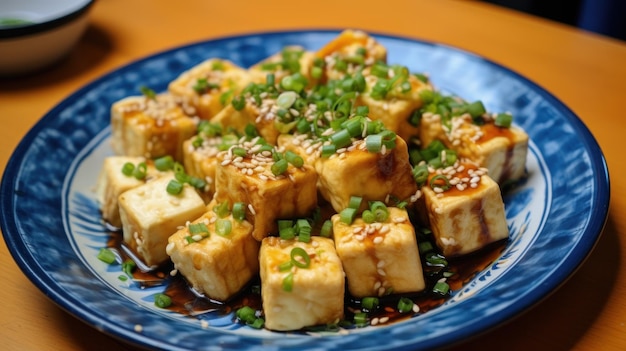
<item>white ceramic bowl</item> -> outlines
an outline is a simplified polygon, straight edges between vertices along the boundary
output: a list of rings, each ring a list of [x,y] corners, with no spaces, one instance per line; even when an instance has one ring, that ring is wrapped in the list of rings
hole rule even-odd
[[[0,76],[13,76],[35,71],[43,68],[56,62],[66,56],[82,35],[87,27],[89,11],[95,0],[0,0]]]

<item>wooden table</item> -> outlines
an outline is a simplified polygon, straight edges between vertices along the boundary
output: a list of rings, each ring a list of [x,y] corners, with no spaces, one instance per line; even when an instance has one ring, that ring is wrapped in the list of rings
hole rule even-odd
[[[103,0],[93,6],[91,26],[71,55],[59,65],[37,75],[18,79],[0,80],[0,114],[3,126],[0,130],[0,162],[3,170],[12,152],[22,137],[49,109],[89,81],[136,59],[174,46],[217,37],[259,31],[295,29],[340,29],[348,27],[445,43],[473,52],[507,66],[534,81],[558,97],[580,117],[599,141],[609,163],[612,191],[610,214],[604,233],[589,258],[569,281],[538,305],[509,323],[454,348],[460,350],[501,350],[505,345],[508,350],[626,350],[626,260],[622,254],[626,249],[626,181],[617,176],[626,170],[621,143],[626,124],[622,107],[626,91],[626,43],[614,40],[474,1],[393,0],[384,2],[361,0],[358,6],[339,0],[318,0],[308,5],[284,0],[269,2],[234,0],[230,1],[139,1]],[[0,347],[4,350],[135,350],[131,346],[100,333],[57,307],[24,276],[11,257],[5,245],[0,245],[0,264],[3,282],[0,292]]]

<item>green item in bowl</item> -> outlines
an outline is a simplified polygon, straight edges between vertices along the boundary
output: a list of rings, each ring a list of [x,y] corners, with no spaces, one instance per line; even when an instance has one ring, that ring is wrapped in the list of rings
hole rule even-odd
[[[0,18],[0,28],[3,27],[11,27],[24,25],[34,23],[31,21],[25,20],[17,18]]]

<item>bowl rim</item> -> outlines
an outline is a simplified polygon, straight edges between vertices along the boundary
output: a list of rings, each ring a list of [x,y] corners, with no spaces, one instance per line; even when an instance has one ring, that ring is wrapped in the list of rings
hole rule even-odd
[[[4,28],[0,28],[0,39],[14,38],[18,38],[43,32],[61,26],[74,20],[87,13],[96,0],[87,0],[84,5],[73,11],[54,19],[29,25]]]

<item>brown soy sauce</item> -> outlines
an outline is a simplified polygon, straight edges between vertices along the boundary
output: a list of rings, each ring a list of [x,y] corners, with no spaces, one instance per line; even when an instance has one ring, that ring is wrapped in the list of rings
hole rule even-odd
[[[404,297],[409,299],[419,306],[419,314],[425,313],[443,304],[449,298],[450,294],[440,295],[433,292],[433,286],[442,278],[444,271],[452,275],[446,278],[452,292],[459,290],[468,283],[479,273],[491,265],[500,256],[506,245],[506,239],[492,244],[476,252],[459,258],[450,259],[446,268],[430,266],[422,259],[426,287],[423,292],[403,294],[393,294],[380,297],[378,307],[371,311],[362,308],[360,299],[353,298],[346,290],[344,321],[353,321],[355,313],[367,311],[369,320],[377,319],[383,321],[387,324],[410,318],[416,313],[400,313],[397,308],[398,300]],[[171,297],[172,303],[167,309],[188,316],[193,317],[208,313],[215,314],[223,316],[235,311],[241,307],[248,306],[256,310],[262,311],[262,303],[260,291],[260,277],[256,277],[239,293],[228,301],[218,301],[208,298],[194,290],[187,282],[181,274],[171,275],[173,267],[171,261],[158,267],[147,267],[123,244],[123,236],[120,230],[111,230],[107,247],[120,253],[123,262],[130,259],[138,266],[132,272],[133,282],[144,288],[160,285],[165,287],[163,293]],[[320,328],[314,327],[307,330],[327,330],[327,326],[320,326]]]

